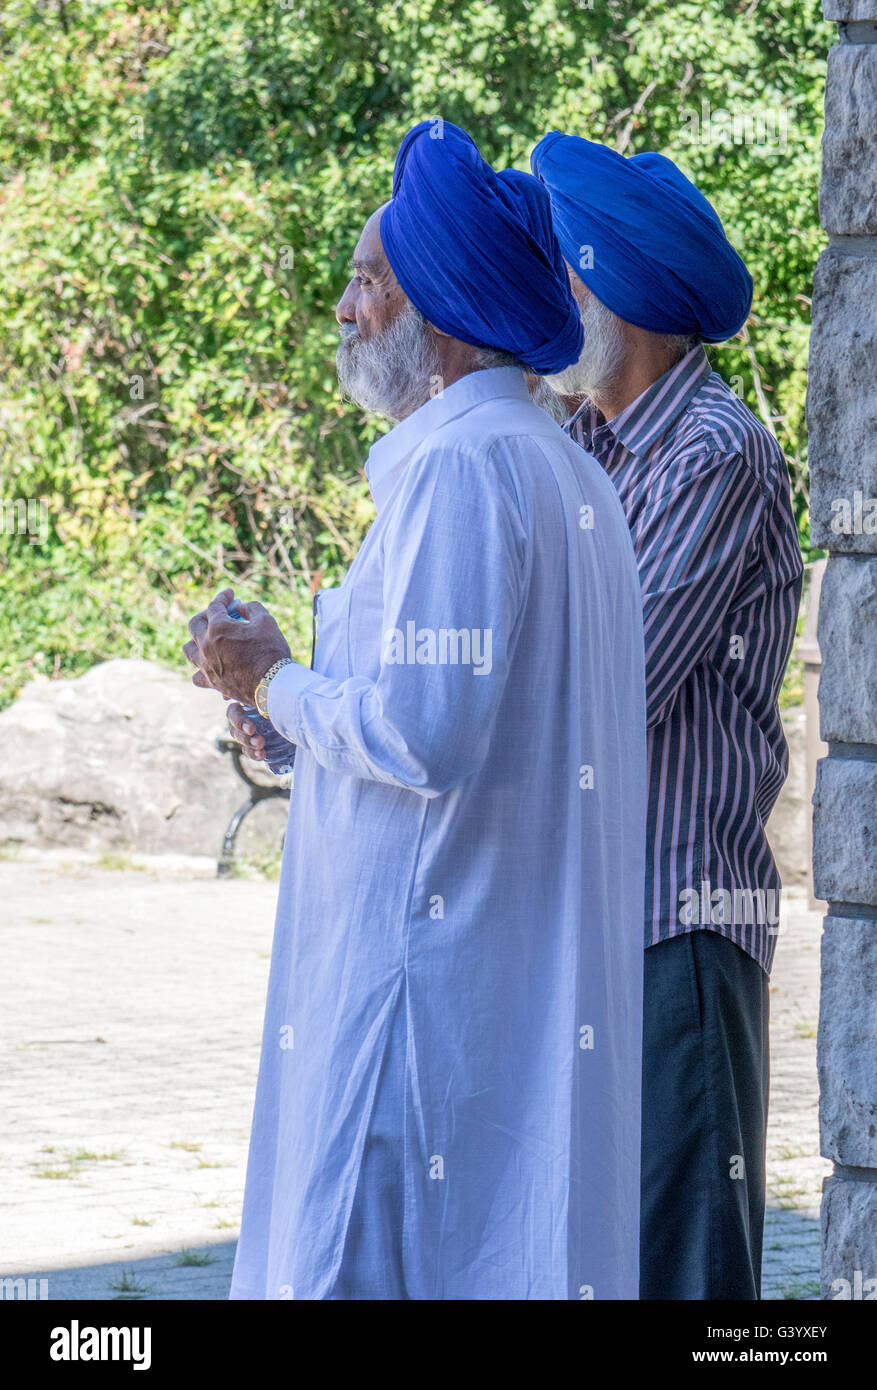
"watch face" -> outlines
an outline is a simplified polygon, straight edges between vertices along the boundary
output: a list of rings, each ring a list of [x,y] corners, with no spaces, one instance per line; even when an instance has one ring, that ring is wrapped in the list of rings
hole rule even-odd
[[[262,717],[268,718],[267,697],[267,685],[264,681],[260,683],[255,692],[255,703],[257,710]]]

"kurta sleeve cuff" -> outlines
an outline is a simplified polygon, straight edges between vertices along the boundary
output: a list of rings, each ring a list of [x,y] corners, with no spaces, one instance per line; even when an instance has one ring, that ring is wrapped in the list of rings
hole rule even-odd
[[[300,697],[305,690],[322,686],[333,688],[336,683],[296,662],[283,666],[268,685],[268,709],[270,721],[274,728],[291,742],[297,744],[301,742]]]

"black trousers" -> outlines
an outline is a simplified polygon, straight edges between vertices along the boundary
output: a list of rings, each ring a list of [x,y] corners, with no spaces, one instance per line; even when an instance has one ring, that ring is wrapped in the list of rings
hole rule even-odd
[[[650,1300],[759,1300],[765,1196],[765,1153],[769,1079],[768,978],[759,964],[728,939],[709,929],[698,929],[645,949],[640,1299]]]

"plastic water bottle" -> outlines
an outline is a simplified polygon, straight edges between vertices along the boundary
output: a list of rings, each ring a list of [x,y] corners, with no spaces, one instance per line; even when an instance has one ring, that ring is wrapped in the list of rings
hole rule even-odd
[[[254,706],[243,706],[246,717],[255,727],[257,732],[265,738],[265,761],[271,772],[279,777],[292,774],[296,747],[274,728],[270,721],[264,718]],[[237,603],[233,598],[228,607],[229,616],[240,622],[249,622],[238,610]]]
[[[271,772],[278,776],[284,776],[292,773],[295,758],[296,746],[288,741],[281,733],[252,706],[244,706],[243,708],[247,719],[255,726],[257,732],[265,738],[265,760]]]

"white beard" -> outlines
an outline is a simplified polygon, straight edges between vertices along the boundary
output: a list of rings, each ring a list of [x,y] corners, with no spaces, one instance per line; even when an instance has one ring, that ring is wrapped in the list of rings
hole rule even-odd
[[[360,339],[354,324],[343,324],[339,330],[342,340],[335,356],[339,382],[343,395],[370,412],[398,422],[429,399],[431,387],[439,375],[440,364],[430,326],[409,300],[405,307],[386,329],[368,340]]]
[[[626,347],[620,319],[603,305],[594,295],[590,294],[581,313],[584,335],[583,349],[578,360],[561,372],[544,378],[555,392],[569,397],[590,396],[604,394],[613,383],[623,363]]]
[[[546,378],[540,377],[531,377],[527,383],[532,400],[558,423],[564,425],[569,413],[562,399],[551,386]]]

